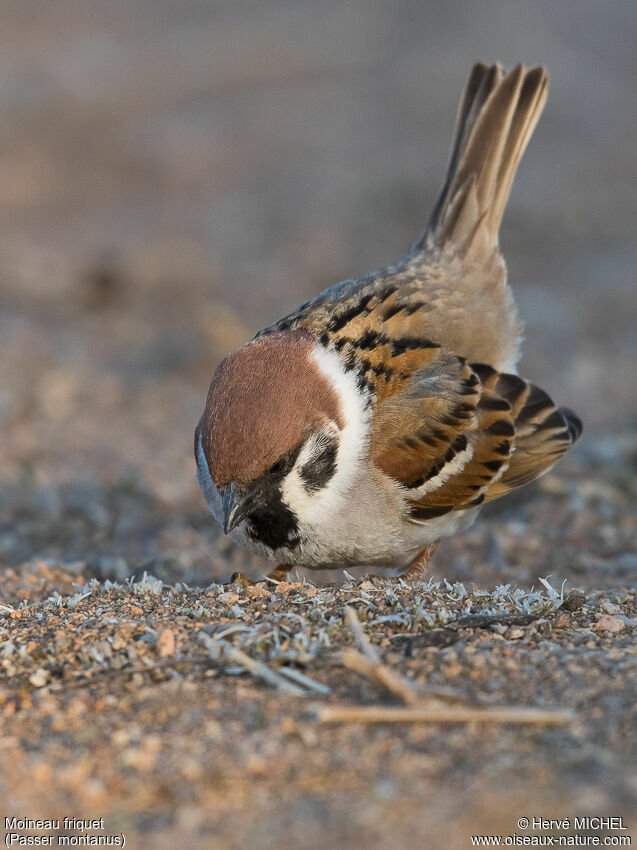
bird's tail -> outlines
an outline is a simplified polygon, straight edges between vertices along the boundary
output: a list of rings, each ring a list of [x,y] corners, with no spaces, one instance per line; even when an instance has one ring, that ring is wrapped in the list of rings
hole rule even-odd
[[[447,176],[424,235],[415,246],[416,250],[453,245],[454,250],[466,259],[480,261],[492,256],[498,245],[498,230],[519,162],[542,111],[547,96],[548,74],[542,66],[527,71],[521,64],[505,74],[499,64],[488,67],[477,63],[471,72],[460,106]]]

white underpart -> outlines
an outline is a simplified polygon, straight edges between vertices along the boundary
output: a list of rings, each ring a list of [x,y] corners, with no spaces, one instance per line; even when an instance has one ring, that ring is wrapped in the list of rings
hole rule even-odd
[[[316,346],[310,357],[338,395],[343,426],[339,429],[336,423],[329,423],[323,433],[307,441],[299,455],[294,467],[282,484],[282,498],[294,512],[301,524],[319,527],[331,520],[336,512],[344,509],[355,478],[363,467],[368,448],[370,412],[366,405],[366,399],[358,387],[355,374],[351,371],[346,371],[339,357],[335,351]],[[335,473],[324,487],[314,493],[308,491],[300,475],[300,469],[314,457],[320,453],[322,436],[328,437],[330,433],[338,435],[338,448]]]
[[[466,449],[458,453],[449,461],[445,464],[437,475],[429,480],[419,487],[411,491],[414,495],[423,496],[437,489],[449,480],[453,476],[460,473],[471,459],[473,455],[473,447],[468,445]]]

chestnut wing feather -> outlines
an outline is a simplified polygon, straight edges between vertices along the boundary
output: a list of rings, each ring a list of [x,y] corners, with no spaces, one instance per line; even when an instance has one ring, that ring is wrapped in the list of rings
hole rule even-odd
[[[456,510],[469,508],[494,499],[534,479],[550,468],[570,447],[581,431],[581,423],[570,411],[556,408],[546,392],[514,375],[502,374],[482,364],[469,365],[458,358],[440,352],[396,394],[380,401],[375,412],[371,443],[371,457],[378,467],[407,488],[413,519],[422,521]]]

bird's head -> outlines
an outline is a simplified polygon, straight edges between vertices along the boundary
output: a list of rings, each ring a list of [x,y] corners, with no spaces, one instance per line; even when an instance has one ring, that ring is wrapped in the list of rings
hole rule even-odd
[[[198,480],[211,509],[228,534],[244,522],[246,535],[272,549],[293,548],[298,544],[299,523],[321,524],[338,505],[360,462],[366,440],[367,424],[365,405],[354,376],[345,370],[336,354],[299,332],[281,332],[259,337],[226,357],[217,368],[209,389],[205,409],[195,433],[195,452]]]

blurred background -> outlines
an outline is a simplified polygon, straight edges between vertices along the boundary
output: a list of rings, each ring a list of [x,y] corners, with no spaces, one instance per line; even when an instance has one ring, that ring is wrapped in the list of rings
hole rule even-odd
[[[127,0],[92,3],[3,0],[0,18],[0,564],[14,567],[32,558],[60,558],[74,571],[123,577],[144,567],[157,574],[203,582],[243,565],[244,556],[217,535],[195,481],[191,439],[215,365],[226,352],[324,287],[398,258],[423,228],[443,177],[458,99],[473,62],[546,64],[552,77],[548,105],[520,169],[503,227],[502,246],[528,335],[520,371],[582,414],[585,436],[564,466],[588,471],[626,463],[626,446],[635,446],[637,147],[635,7],[631,0],[516,3],[493,0],[438,3],[282,0],[267,3]],[[455,569],[450,548],[441,563]]]

